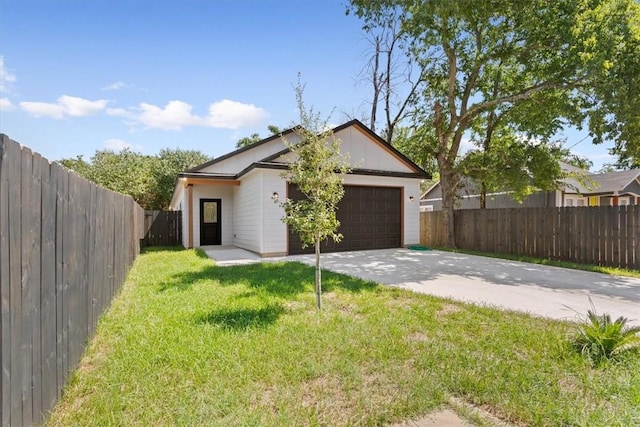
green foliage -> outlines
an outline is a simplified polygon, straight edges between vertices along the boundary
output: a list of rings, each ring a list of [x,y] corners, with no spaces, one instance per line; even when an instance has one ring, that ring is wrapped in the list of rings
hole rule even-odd
[[[597,366],[606,361],[615,359],[630,351],[640,349],[640,327],[633,327],[628,325],[628,319],[622,316],[613,321],[610,315],[606,313],[599,315],[592,304],[592,309],[588,311],[586,321],[580,325],[577,335],[573,338],[572,343],[573,347]]]
[[[259,133],[254,133],[248,137],[244,137],[240,139],[236,143],[236,148],[242,148],[253,144],[262,140],[262,138]],[[268,125],[267,128],[271,135],[277,135],[281,133],[280,127],[273,125]]]
[[[305,108],[303,97],[304,86],[299,85],[295,88],[300,117],[300,123],[295,132],[300,137],[300,141],[291,142],[285,139],[286,145],[296,157],[283,176],[289,182],[296,185],[307,199],[295,201],[288,198],[282,205],[285,211],[284,222],[300,235],[303,247],[321,242],[329,237],[338,242],[342,236],[337,232],[339,225],[336,215],[337,204],[344,196],[343,175],[349,171],[347,160],[340,155],[340,140],[336,138],[328,126],[328,120],[321,119],[319,114]]]
[[[349,172],[348,160],[340,154],[340,140],[334,136],[328,125],[328,119],[322,120],[319,114],[310,109],[306,109],[303,99],[304,86],[299,82],[295,89],[296,99],[300,116],[300,122],[295,132],[300,139],[292,142],[283,137],[285,143],[295,158],[289,165],[289,169],[282,176],[289,182],[296,185],[307,198],[300,200],[288,199],[281,205],[286,213],[283,220],[293,231],[299,234],[303,248],[309,245],[315,246],[316,270],[315,286],[317,309],[322,310],[322,294],[320,259],[320,243],[330,237],[335,241],[340,241],[342,235],[337,231],[340,224],[336,216],[337,204],[344,197],[343,175]]]
[[[99,150],[92,156],[91,161],[87,162],[80,156],[74,159],[63,159],[59,162],[64,166],[75,171],[86,178],[104,187],[120,193],[129,195],[145,209],[154,210],[160,210],[168,208],[178,173],[196,166],[209,160],[209,157],[196,150],[164,149],[156,156],[143,155],[127,148],[119,152],[108,150]]]
[[[210,157],[197,150],[187,150],[166,148],[161,150],[157,156],[157,160],[153,164],[152,174],[154,179],[152,189],[154,209],[167,209],[170,203],[178,173],[191,169],[210,160]]]
[[[510,191],[510,195],[514,200],[521,202],[534,192],[539,190],[548,191],[556,189],[564,175],[559,163],[562,158],[563,151],[559,145],[542,141],[535,143],[526,140],[506,130],[505,132],[495,132],[488,150],[480,146],[467,152],[457,165],[463,175],[473,179],[482,189],[486,193],[505,191]]]

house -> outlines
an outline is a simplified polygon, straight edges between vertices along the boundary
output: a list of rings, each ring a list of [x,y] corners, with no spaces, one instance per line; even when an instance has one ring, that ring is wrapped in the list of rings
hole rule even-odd
[[[311,252],[313,248],[302,249],[299,238],[282,222],[284,211],[278,202],[287,197],[293,198],[302,197],[296,187],[287,182],[283,176],[292,155],[284,141],[295,144],[301,140],[294,128],[210,161],[178,175],[170,209],[182,211],[183,245],[188,248],[210,245],[234,246],[254,252],[262,256],[275,256]],[[419,243],[419,201],[421,180],[428,179],[428,174],[356,119],[333,129],[334,136],[341,141],[340,148],[342,154],[348,154],[352,171],[344,177],[345,196],[338,206],[339,231],[344,237],[340,243],[324,242],[322,251],[336,251],[402,247]]]
[[[610,172],[596,174],[588,172],[565,163],[561,163],[561,167],[565,172],[569,172],[571,176],[563,180],[561,187],[555,190],[535,192],[520,203],[514,200],[508,190],[487,194],[486,204],[487,208],[553,207],[604,206],[632,205],[640,204],[640,169]],[[458,199],[456,209],[480,209],[480,193],[478,185],[470,180],[466,179],[458,192]],[[442,195],[440,184],[436,183],[421,196],[420,205],[421,211],[436,211],[442,209]]]

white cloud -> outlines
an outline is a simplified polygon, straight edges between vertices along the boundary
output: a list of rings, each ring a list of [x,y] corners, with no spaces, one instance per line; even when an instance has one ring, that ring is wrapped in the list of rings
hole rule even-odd
[[[138,146],[134,147],[133,145],[123,140],[118,139],[114,138],[110,138],[112,139],[107,139],[104,144],[104,148],[107,149],[115,151],[120,151],[124,149],[132,149],[136,148],[139,149],[142,147]]]
[[[186,126],[202,126],[229,129],[236,129],[247,126],[254,126],[262,123],[268,115],[264,109],[252,105],[229,100],[223,100],[210,105],[208,115],[204,117],[192,114],[193,107],[189,104],[178,100],[169,101],[163,108],[147,103],[140,103],[136,120],[149,128],[168,130],[180,130]],[[122,109],[107,110],[107,114],[132,118],[129,111]]]
[[[7,92],[11,90],[13,83],[15,83],[17,79],[15,75],[11,73],[8,69],[5,68],[4,61],[4,57],[0,55],[0,92]]]
[[[121,81],[118,81],[102,88],[102,90],[107,91],[113,90],[117,90],[131,88],[132,86],[128,84]]]
[[[62,119],[67,116],[76,117],[81,117],[94,115],[105,109],[109,101],[105,100],[100,100],[92,101],[77,97],[64,95],[59,97],[56,103],[36,102],[21,102],[20,107],[24,110],[37,117],[48,117],[56,119]]]
[[[254,126],[261,124],[266,119],[268,115],[265,110],[252,104],[245,104],[235,101],[225,99],[218,102],[211,104],[209,108],[209,114],[205,121],[205,125],[218,128],[235,129],[243,127]]]
[[[14,106],[8,98],[0,98],[0,111],[10,111],[14,109],[15,108]]]
[[[163,109],[157,106],[145,103],[140,103],[140,109],[142,112],[137,119],[149,128],[154,128],[166,130],[180,130],[185,126],[190,126],[199,125],[203,120],[199,117],[191,114],[192,106],[182,101],[175,100],[169,102]]]

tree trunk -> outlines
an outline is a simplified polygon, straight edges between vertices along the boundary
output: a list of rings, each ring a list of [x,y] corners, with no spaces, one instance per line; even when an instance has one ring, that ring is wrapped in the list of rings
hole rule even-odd
[[[453,169],[453,164],[458,149],[461,136],[454,140],[450,149],[448,148],[451,136],[451,125],[448,130],[444,124],[444,118],[442,114],[442,105],[437,101],[434,106],[434,125],[438,139],[438,151],[436,156],[440,175],[440,183],[442,195],[443,225],[442,223],[445,239],[444,243],[445,247],[456,248],[455,241],[454,206],[456,193],[458,186],[457,177]],[[450,150],[454,152],[452,158],[450,156]]]
[[[457,189],[456,178],[455,174],[451,166],[446,159],[439,156],[438,159],[440,174],[440,182],[442,194],[443,224],[442,223],[445,239],[444,246],[451,248],[457,247],[455,243],[454,214],[455,194]]]
[[[481,182],[480,187],[480,209],[486,209],[486,196],[487,198],[486,186],[484,182]]]
[[[322,311],[322,306],[321,291],[322,293],[321,284],[321,280],[320,257],[320,241],[316,239],[315,246],[316,266],[315,283],[316,299],[317,309]]]

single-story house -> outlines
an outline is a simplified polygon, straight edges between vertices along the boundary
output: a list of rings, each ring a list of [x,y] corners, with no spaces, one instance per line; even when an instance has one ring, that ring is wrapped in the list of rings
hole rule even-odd
[[[283,176],[293,155],[285,143],[295,144],[300,141],[299,133],[293,128],[217,158],[178,175],[170,208],[182,211],[183,245],[188,248],[210,245],[234,246],[254,252],[262,256],[275,256],[311,252],[313,248],[302,249],[299,238],[282,222],[284,211],[278,202],[286,198],[302,197],[296,187],[287,182]],[[352,171],[344,176],[345,196],[338,206],[339,231],[344,237],[340,243],[326,242],[322,251],[336,251],[402,247],[419,243],[419,201],[421,180],[430,178],[427,173],[356,119],[333,129],[334,136],[341,141],[340,152],[348,155]]]
[[[634,205],[640,205],[640,169],[610,172],[595,174],[575,167],[565,163],[561,163],[562,170],[572,173],[572,177],[565,178],[557,190],[534,192],[520,204],[513,199],[508,189],[498,192],[487,194],[486,208],[554,207],[603,206]],[[480,209],[480,195],[479,186],[471,180],[466,179],[458,192],[456,209]],[[429,189],[421,196],[420,205],[421,211],[436,211],[442,209],[442,194],[439,182]],[[582,175],[581,179],[577,179],[576,175]]]

